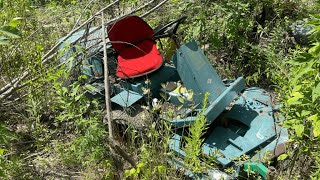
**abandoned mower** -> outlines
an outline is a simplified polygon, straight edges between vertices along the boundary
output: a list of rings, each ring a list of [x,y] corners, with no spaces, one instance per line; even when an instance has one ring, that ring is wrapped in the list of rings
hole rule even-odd
[[[234,179],[245,169],[258,172],[263,178],[267,178],[268,174],[273,169],[267,168],[262,164],[269,159],[279,156],[285,149],[284,143],[289,139],[287,130],[277,125],[282,119],[275,114],[277,107],[272,101],[270,95],[267,91],[256,87],[246,88],[244,78],[240,77],[234,80],[222,81],[200,48],[194,40],[182,45],[179,44],[176,33],[179,26],[187,17],[184,17],[153,29],[143,20],[139,16],[129,15],[107,26],[108,36],[108,61],[111,89],[111,102],[116,107],[128,108],[142,101],[148,103],[161,95],[165,94],[167,102],[173,106],[181,108],[175,112],[174,116],[162,116],[162,120],[169,122],[174,130],[170,143],[170,148],[175,155],[170,162],[176,169],[186,167],[182,160],[187,154],[183,151],[184,137],[188,135],[187,130],[190,125],[195,122],[197,114],[204,108],[206,109],[204,113],[207,121],[208,127],[204,136],[204,141],[202,147],[204,156],[215,156],[220,168],[212,169],[200,174],[185,170],[186,175],[192,178],[209,179]],[[76,33],[59,46],[61,50],[69,44],[73,45],[62,56],[61,61],[65,61],[76,49],[73,43],[88,34],[85,44],[78,43],[86,49],[88,54],[81,66],[81,73],[87,75],[87,83],[95,87],[90,96],[100,97],[104,95],[102,51],[101,28],[94,27]],[[165,62],[157,47],[156,41],[160,38],[172,38],[177,48],[172,57],[170,62]],[[246,154],[250,157],[245,163],[234,163],[234,159],[238,158]],[[237,171],[233,174],[227,174],[222,170],[232,166],[236,166]],[[206,93],[209,93],[207,107],[203,107],[203,100]],[[146,96],[145,89],[150,90],[151,98]],[[269,154],[268,159],[265,158],[265,154]]]

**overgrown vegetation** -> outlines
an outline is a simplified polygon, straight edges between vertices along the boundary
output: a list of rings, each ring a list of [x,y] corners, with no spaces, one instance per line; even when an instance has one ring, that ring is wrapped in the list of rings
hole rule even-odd
[[[124,135],[120,133],[117,137],[121,144],[138,162],[136,167],[132,167],[116,153],[112,152],[107,140],[108,131],[103,122],[103,108],[98,100],[88,99],[84,94],[92,87],[82,86],[87,76],[80,76],[78,81],[70,81],[72,67],[59,64],[57,56],[50,59],[45,64],[43,57],[58,41],[76,26],[79,16],[81,23],[110,2],[106,0],[92,1],[86,0],[81,2],[70,0],[57,1],[35,0],[0,0],[0,88],[4,87],[15,78],[27,71],[32,75],[12,88],[20,89],[8,94],[0,91],[0,179],[39,179],[62,178],[91,179],[176,179],[183,178],[182,173],[175,170],[167,163],[172,154],[168,149],[171,130],[168,125],[158,119],[155,108],[151,112],[155,114],[148,123],[145,131],[129,127],[124,131]],[[273,96],[283,105],[281,110],[286,120],[281,125],[288,128],[290,133],[290,141],[287,145],[287,153],[278,158],[277,179],[286,179],[294,177],[298,179],[307,178],[320,179],[320,155],[319,151],[320,123],[320,2],[300,0],[264,0],[260,1],[252,0],[200,0],[188,1],[172,0],[145,18],[153,26],[175,19],[183,14],[188,16],[187,22],[179,30],[179,38],[184,42],[194,39],[199,42],[213,65],[217,68],[222,78],[232,79],[241,75],[246,77],[247,83],[265,88],[273,92]],[[185,161],[198,172],[202,171],[199,159],[199,146],[204,140],[200,138],[205,128],[204,117],[200,114],[198,123],[190,129],[191,134],[187,140],[186,150],[189,155]],[[121,1],[107,14],[110,19],[138,7],[148,1],[129,0],[131,1]],[[312,30],[303,42],[298,36],[304,36],[296,33],[294,23],[305,19]],[[81,51],[67,61],[76,64],[79,56],[86,53]],[[163,41],[163,51],[171,49],[170,42]],[[99,26],[101,21],[93,21],[91,26]],[[161,1],[153,1],[155,5]]]

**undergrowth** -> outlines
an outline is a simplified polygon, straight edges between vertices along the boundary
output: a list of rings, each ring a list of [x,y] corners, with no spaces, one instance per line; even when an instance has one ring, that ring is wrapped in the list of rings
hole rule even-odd
[[[203,136],[207,127],[207,120],[205,116],[205,112],[207,107],[209,93],[206,93],[202,104],[203,108],[202,109],[198,114],[195,119],[195,122],[190,126],[188,134],[185,138],[186,144],[184,148],[183,149],[186,155],[185,156],[184,160],[187,168],[191,169],[193,172],[197,173],[201,173],[205,171],[206,170],[206,166],[204,166],[200,159],[202,152],[202,145],[204,141]]]
[[[105,126],[102,122],[102,109],[97,100],[88,99],[85,94],[90,87],[82,86],[86,78],[82,76],[76,81],[70,81],[70,66],[58,66],[58,59],[52,59],[45,67],[41,62],[41,57],[62,37],[72,29],[84,7],[89,1],[80,2],[69,0],[58,1],[32,0],[0,1],[0,57],[0,88],[26,70],[30,70],[34,78],[28,79],[26,88],[10,96],[12,103],[0,102],[0,179],[43,179],[47,178],[104,179],[130,178],[135,179],[165,179],[182,178],[181,173],[177,171],[167,162],[173,154],[168,150],[171,133],[169,126],[158,119],[151,119],[147,132],[141,132],[142,136],[135,134],[138,130],[133,128],[125,130],[132,139],[122,143],[138,158],[138,166],[131,168],[111,152],[105,140],[108,134]],[[287,179],[293,177],[319,179],[320,169],[319,138],[320,116],[319,93],[320,83],[319,6],[313,1],[295,0],[291,1],[267,0],[258,1],[252,0],[217,1],[203,0],[188,1],[172,0],[145,19],[154,26],[178,18],[183,14],[189,17],[179,31],[179,38],[184,42],[194,39],[199,42],[212,63],[223,78],[233,79],[239,76],[245,76],[248,84],[266,88],[278,94],[279,101],[283,104],[282,111],[286,119],[282,125],[288,128],[290,133],[290,141],[287,146],[288,152],[278,158],[278,178]],[[200,113],[195,124],[191,127],[185,150],[187,154],[185,161],[195,172],[203,172],[203,167],[199,158],[203,132],[206,128],[204,115]],[[310,40],[313,44],[303,44],[295,39],[291,24],[308,17],[313,28]],[[122,1],[109,15],[114,15],[136,5],[141,1]],[[86,19],[109,1],[96,1],[83,14],[81,21]],[[171,41],[163,42],[163,50],[172,50]],[[77,54],[69,61],[76,61]]]

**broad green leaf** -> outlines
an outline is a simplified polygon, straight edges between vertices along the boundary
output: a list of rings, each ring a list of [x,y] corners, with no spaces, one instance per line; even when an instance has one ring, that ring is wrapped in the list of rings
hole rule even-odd
[[[292,94],[293,97],[303,98],[305,96],[299,92],[295,92],[293,93]]]
[[[87,75],[82,75],[78,77],[78,79],[79,81],[84,80],[88,79],[87,78]]]
[[[318,115],[316,114],[314,115],[313,115],[307,118],[309,121],[316,122],[318,119]]]
[[[9,26],[16,28],[20,23],[21,25],[21,20],[24,18],[19,17],[15,17],[17,18],[12,19],[9,24]]]
[[[313,59],[313,56],[311,54],[307,53],[300,53],[298,57],[291,59],[293,60],[288,61],[288,64],[297,65],[307,62],[308,62]]]
[[[315,102],[320,95],[320,83],[318,83],[316,87],[313,88],[312,93],[312,101]]]
[[[87,91],[92,92],[98,92],[98,89],[94,86],[90,84],[86,84],[84,87]]]
[[[5,177],[4,171],[0,169],[0,177]]]
[[[297,85],[295,86],[294,87],[292,91],[294,92],[297,92],[301,90],[302,86],[303,85]]]
[[[21,38],[21,33],[17,28],[10,26],[2,26],[4,27],[0,27],[0,32],[12,38]]]
[[[62,94],[65,95],[68,91],[69,90],[65,87],[60,88],[62,89]]]
[[[300,124],[298,125],[294,125],[294,127],[292,128],[294,128],[296,133],[298,137],[302,137],[302,133],[304,132],[304,126]]]
[[[0,148],[0,155],[3,155],[5,151],[5,149]]]
[[[130,171],[129,170],[125,170],[125,174],[124,172],[126,178],[128,178],[130,175]]]
[[[303,117],[307,116],[307,115],[311,114],[311,111],[302,110],[301,115]]]
[[[157,167],[159,173],[165,173],[166,167],[162,165],[161,165]]]
[[[177,96],[178,99],[180,103],[184,103],[184,99],[180,96]]]
[[[283,124],[284,126],[290,128],[288,127],[292,127],[292,125],[297,123],[299,120],[297,119],[290,119],[292,120],[287,120],[283,122]]]
[[[129,173],[130,171],[129,175],[130,173],[130,177],[131,176],[136,174],[136,170],[137,169],[134,168],[130,169]]]
[[[143,168],[145,165],[142,163],[138,163],[137,166],[139,168]]]
[[[301,69],[303,70],[298,71],[298,73],[292,81],[293,83],[297,84],[297,81],[305,74],[309,73],[310,71],[314,71],[313,67],[312,66],[314,65],[314,61],[309,61],[306,65],[306,66]]]
[[[314,125],[313,123],[314,127],[313,131],[314,137],[318,137],[320,134],[320,121],[315,122]]]
[[[285,160],[288,156],[287,154],[283,154],[281,155],[276,159],[279,161]]]
[[[320,31],[320,26],[314,26],[312,30],[311,30],[306,34],[314,34]],[[318,24],[313,24],[316,25],[320,25]]]
[[[316,56],[318,56],[320,53],[320,43],[318,42],[313,44],[314,46],[310,48],[308,52],[313,55]],[[320,26],[319,27],[320,29]]]
[[[307,21],[307,25],[320,25],[320,18],[319,20],[320,17],[317,15],[311,15],[311,20]]]
[[[80,86],[80,84],[79,84],[75,86],[72,90],[71,96],[73,97],[78,93]]]
[[[83,95],[79,95],[75,97],[75,100],[78,101],[82,96]]]
[[[292,97],[287,100],[288,105],[293,105],[300,104],[303,102],[299,101],[299,100],[305,96],[299,92],[294,92],[293,94],[292,92]]]

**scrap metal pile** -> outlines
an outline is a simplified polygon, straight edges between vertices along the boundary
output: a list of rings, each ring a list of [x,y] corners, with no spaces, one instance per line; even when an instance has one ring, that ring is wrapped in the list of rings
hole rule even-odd
[[[289,139],[287,130],[277,125],[282,119],[275,113],[278,106],[272,102],[270,94],[265,90],[255,87],[246,88],[244,78],[240,77],[234,80],[222,81],[216,71],[212,66],[197,43],[193,40],[180,46],[176,33],[179,26],[187,17],[184,17],[153,29],[143,20],[139,16],[130,15],[108,25],[108,65],[110,70],[111,86],[111,101],[114,107],[128,108],[142,102],[151,103],[152,99],[160,98],[160,94],[165,94],[168,98],[166,103],[179,108],[172,117],[162,116],[162,120],[167,121],[174,129],[170,144],[170,148],[175,155],[170,162],[177,168],[185,167],[183,160],[185,156],[183,139],[188,136],[188,127],[196,121],[196,117],[202,109],[205,109],[205,116],[208,124],[208,128],[204,136],[204,141],[202,145],[203,155],[216,157],[219,164],[219,168],[209,170],[205,173],[199,174],[189,171],[185,171],[187,176],[195,178],[213,179],[218,178],[232,179],[238,176],[241,170],[246,169],[258,171],[263,177],[267,177],[268,169],[262,164],[268,159],[274,158],[284,152],[284,143]],[[91,96],[99,97],[104,95],[103,74],[103,63],[100,55],[102,44],[94,42],[96,46],[90,49],[90,53],[82,63],[81,72],[89,77],[87,82],[97,88],[91,92]],[[156,45],[156,40],[162,38],[173,38],[177,48],[170,61],[166,64]],[[237,172],[233,174],[224,174],[223,169],[234,165],[233,160],[247,154],[250,158],[244,163],[236,165]],[[68,44],[83,35],[87,31],[79,31],[61,44],[60,49],[64,49]],[[97,31],[88,39],[93,41],[101,36],[101,29],[89,28],[90,32]],[[60,61],[65,61],[77,49],[69,48]],[[207,107],[203,107],[203,100],[206,93],[209,93]],[[86,49],[91,44],[87,42]],[[264,159],[266,153],[270,155]],[[148,89],[149,93],[144,93]]]

